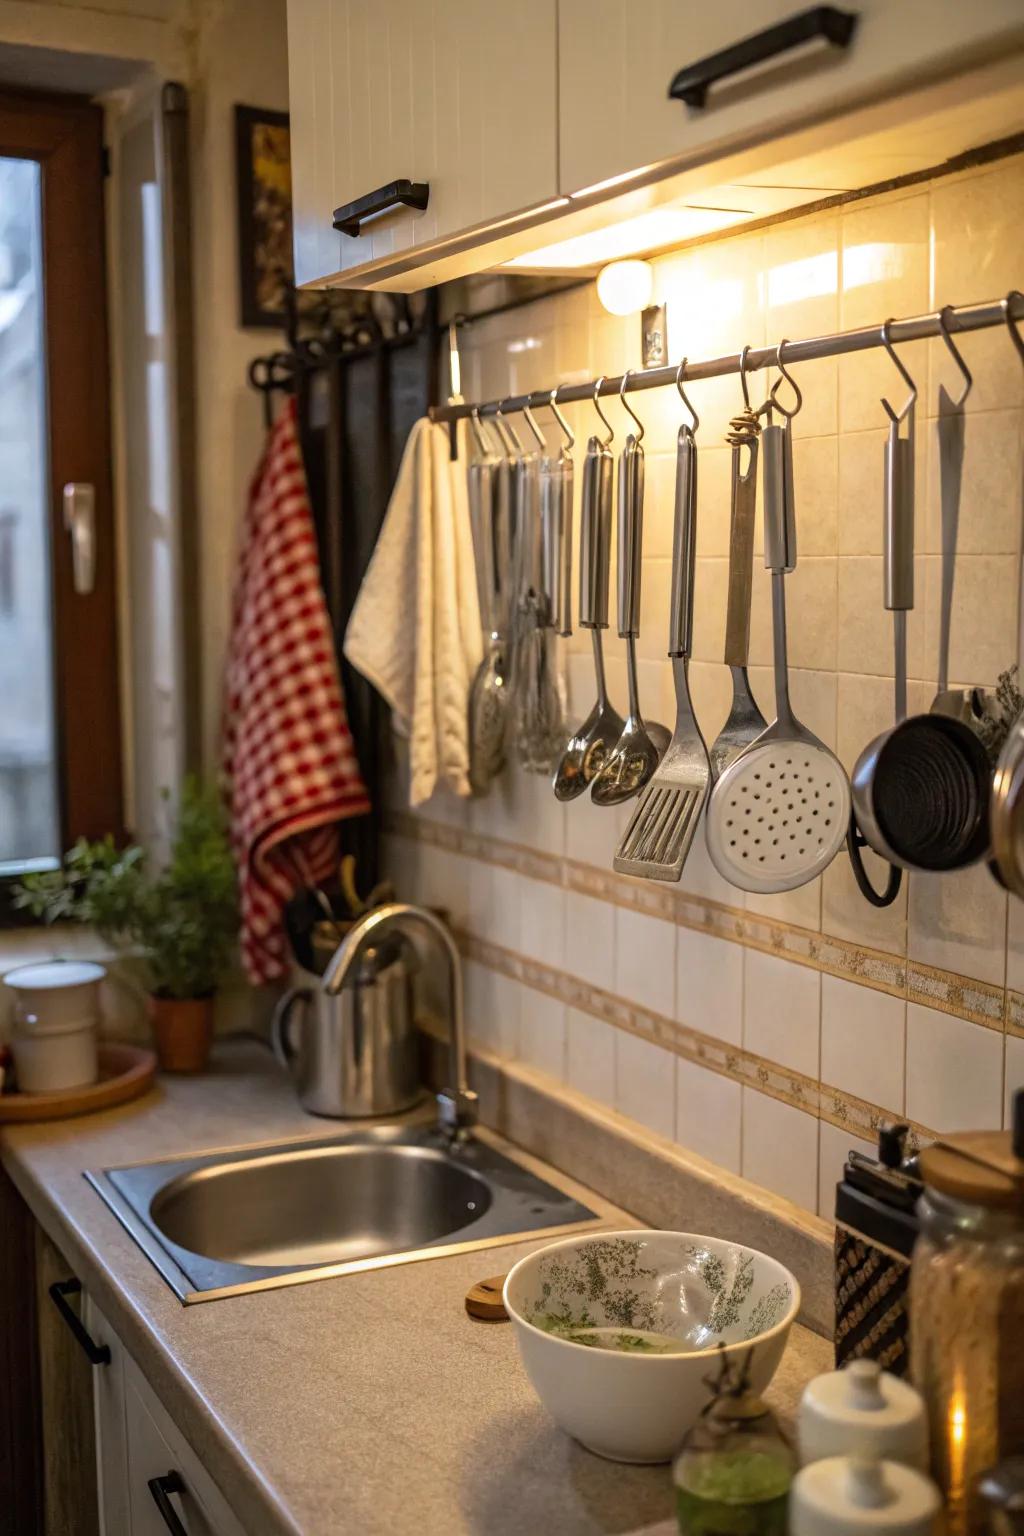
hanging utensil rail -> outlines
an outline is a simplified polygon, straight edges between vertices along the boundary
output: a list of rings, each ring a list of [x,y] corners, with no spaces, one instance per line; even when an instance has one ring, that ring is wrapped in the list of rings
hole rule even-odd
[[[559,406],[576,401],[592,401],[596,395],[612,395],[673,385],[679,382],[676,365],[629,372],[625,375],[562,385],[556,393]],[[885,346],[882,325],[785,342],[786,366]],[[550,388],[475,405],[468,401],[431,408],[430,415],[435,422],[450,423],[470,416],[475,409],[481,415],[507,414],[548,405],[551,395]],[[1005,325],[1007,316],[1006,300],[1001,299],[968,306],[948,306],[943,312],[949,332],[959,333]],[[890,343],[899,344],[941,335],[943,327],[940,313],[932,313],[891,322],[887,329]],[[681,378],[692,382],[740,372],[738,352],[702,361],[687,361]],[[746,349],[744,367],[746,373],[777,365],[778,347],[770,346]],[[1009,305],[1010,318],[1024,321],[1024,299],[1018,298]]]

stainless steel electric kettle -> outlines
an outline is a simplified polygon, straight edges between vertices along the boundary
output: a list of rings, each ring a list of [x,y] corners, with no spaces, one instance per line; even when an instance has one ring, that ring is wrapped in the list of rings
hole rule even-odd
[[[420,1092],[414,1002],[414,976],[418,963],[415,946],[397,929],[364,948],[341,989],[333,994],[325,989],[322,977],[300,970],[299,980],[278,1003],[272,1022],[272,1041],[277,1058],[291,1070],[302,1106],[314,1114],[337,1118],[368,1118],[400,1113],[416,1102]]]

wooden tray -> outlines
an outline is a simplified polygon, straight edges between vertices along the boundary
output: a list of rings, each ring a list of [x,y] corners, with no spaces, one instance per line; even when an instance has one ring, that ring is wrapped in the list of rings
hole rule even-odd
[[[67,1118],[107,1109],[141,1096],[152,1084],[156,1068],[156,1058],[153,1052],[136,1046],[103,1042],[98,1045],[99,1080],[91,1085],[50,1092],[34,1093],[17,1092],[0,1094],[0,1123],[41,1121]]]

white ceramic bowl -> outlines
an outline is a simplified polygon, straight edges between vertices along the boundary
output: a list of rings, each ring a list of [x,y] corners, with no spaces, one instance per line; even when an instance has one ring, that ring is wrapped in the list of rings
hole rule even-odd
[[[560,1426],[589,1449],[609,1459],[635,1464],[669,1461],[708,1400],[705,1378],[716,1373],[719,1340],[734,1363],[752,1348],[751,1379],[755,1390],[764,1391],[776,1370],[800,1304],[800,1287],[791,1272],[767,1255],[735,1243],[694,1234],[641,1230],[585,1234],[560,1240],[521,1259],[506,1277],[503,1295],[525,1369],[542,1402]],[[628,1353],[575,1342],[565,1335],[589,1326],[647,1330],[682,1341],[686,1352]]]

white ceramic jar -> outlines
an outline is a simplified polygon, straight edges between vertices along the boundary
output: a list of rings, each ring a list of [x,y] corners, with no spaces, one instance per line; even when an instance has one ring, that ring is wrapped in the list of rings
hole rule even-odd
[[[824,1458],[843,1455],[864,1456],[899,1461],[926,1473],[929,1468],[929,1443],[927,1419],[923,1398],[911,1385],[886,1372],[874,1360],[852,1360],[844,1369],[819,1375],[805,1387],[798,1414],[799,1460],[802,1466]]]
[[[896,1462],[853,1456],[822,1459],[800,1469],[790,1489],[788,1536],[891,1536],[933,1536],[938,1531],[942,1500],[935,1482],[915,1469]]]
[[[87,1086],[98,1079],[97,1030],[100,1015],[99,987],[106,973],[102,966],[90,962],[56,961],[15,968],[2,979],[15,995],[15,1029],[11,1041],[19,1090],[28,1093],[53,1092]]]

